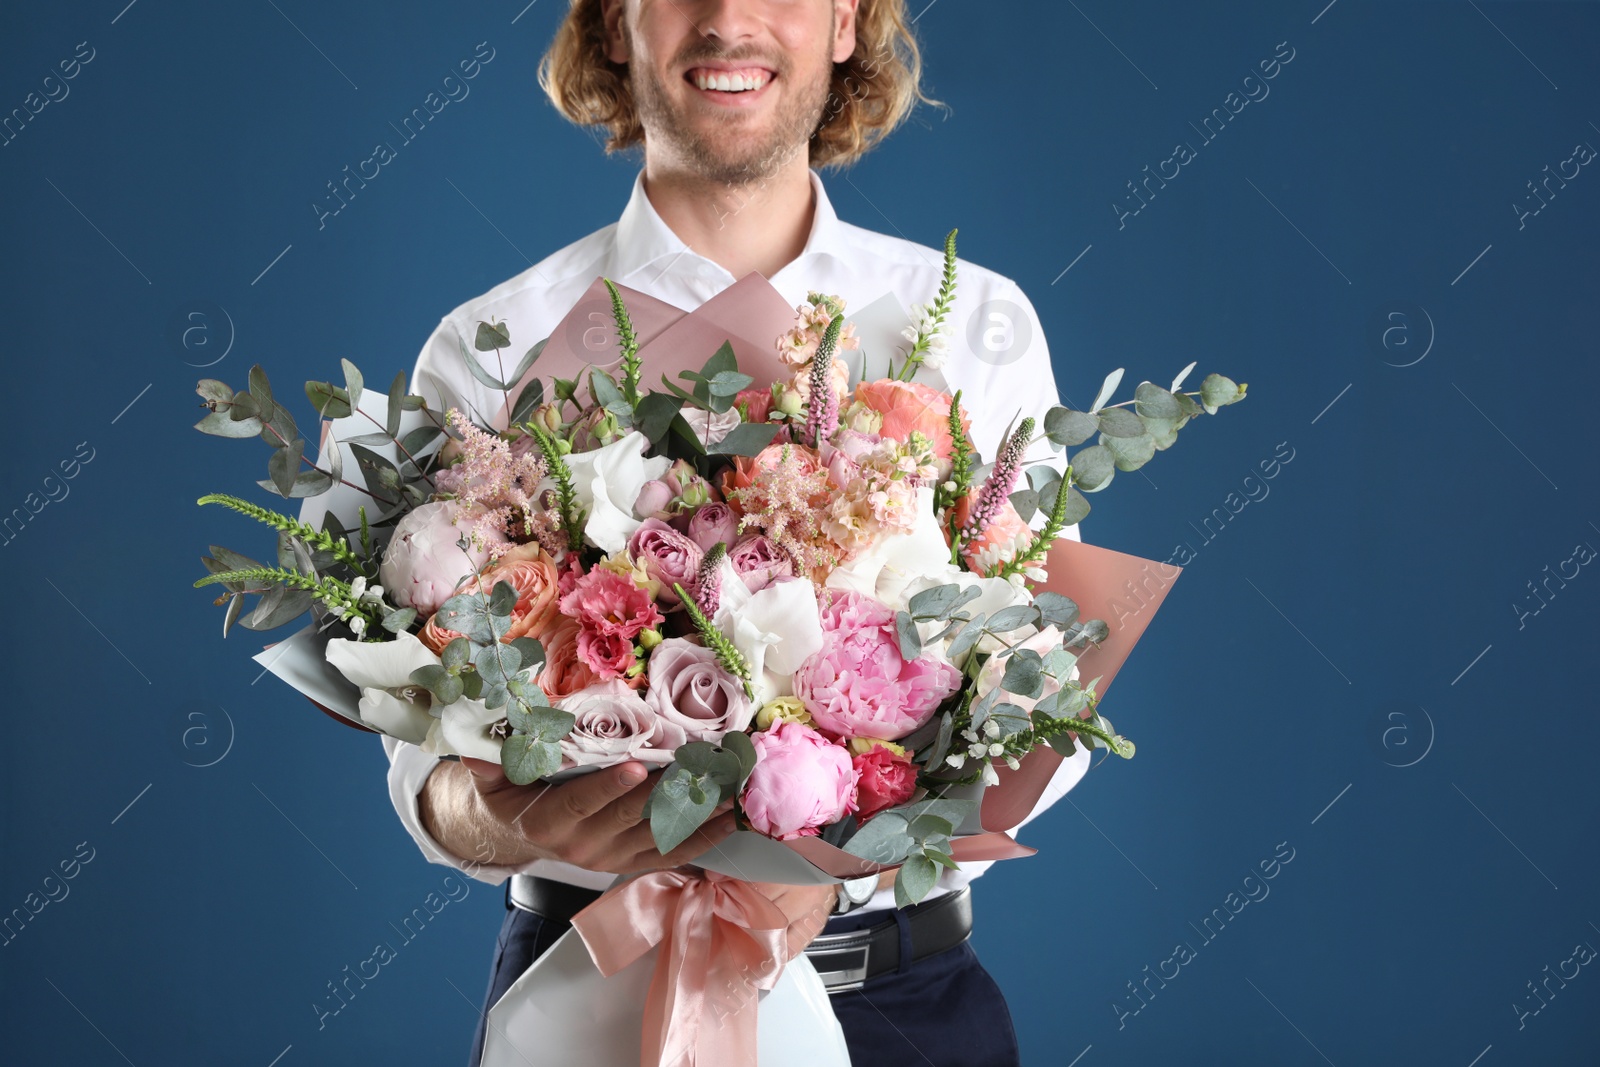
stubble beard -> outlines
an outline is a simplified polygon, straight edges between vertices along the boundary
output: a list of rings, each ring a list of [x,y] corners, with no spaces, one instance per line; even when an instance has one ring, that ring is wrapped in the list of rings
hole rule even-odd
[[[733,132],[746,116],[730,109],[726,123],[712,122],[709,132],[705,121],[691,121],[675,104],[653,70],[641,64],[630,64],[628,76],[635,108],[647,138],[669,147],[673,154],[704,179],[732,187],[762,184],[797,155],[808,153],[810,137],[819,125],[831,85],[831,62],[810,85],[788,86],[770,125],[757,135],[740,135]],[[781,82],[792,80],[787,64],[778,71]],[[721,58],[744,59],[723,54]]]

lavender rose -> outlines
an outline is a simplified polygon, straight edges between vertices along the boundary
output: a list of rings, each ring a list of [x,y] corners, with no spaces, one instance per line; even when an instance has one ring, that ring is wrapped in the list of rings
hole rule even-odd
[[[687,740],[684,728],[662,718],[622,681],[614,679],[590,687],[554,702],[556,708],[571,713],[576,720],[570,732],[558,742],[563,756],[562,770],[577,766],[606,767],[633,760],[660,765],[671,763],[675,749]]]
[[[682,727],[690,739],[717,742],[728,730],[741,731],[748,727],[754,715],[754,708],[741,683],[720,666],[713,651],[686,639],[669,637],[651,652],[645,702],[663,719]]]
[[[627,543],[628,554],[654,579],[661,583],[661,590],[657,598],[662,607],[676,607],[680,600],[671,587],[676,582],[693,595],[696,575],[703,559],[703,550],[694,541],[659,519],[648,519],[632,534]]]
[[[688,520],[687,535],[703,550],[708,551],[719,543],[733,544],[737,535],[738,517],[727,503],[718,501],[705,504],[696,510]]]
[[[742,539],[729,551],[729,557],[734,569],[751,593],[762,590],[776,579],[795,576],[792,560],[772,541],[763,534],[755,534]]]

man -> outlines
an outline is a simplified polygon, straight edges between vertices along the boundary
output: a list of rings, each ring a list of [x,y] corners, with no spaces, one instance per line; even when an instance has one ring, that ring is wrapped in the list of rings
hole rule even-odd
[[[609,131],[608,152],[643,145],[643,166],[621,218],[445,316],[418,359],[412,387],[437,404],[489,412],[499,405],[461,363],[478,321],[504,321],[523,345],[546,335],[598,275],[690,310],[751,271],[759,271],[795,306],[813,289],[845,299],[847,317],[891,293],[907,304],[934,298],[943,261],[938,250],[839,221],[813,167],[850,162],[892,130],[920,98],[920,56],[898,0],[574,0],[540,71],[540,83],[567,118]],[[734,830],[733,812],[719,813],[698,836],[666,856],[657,853],[639,811],[656,777],[632,762],[555,786],[511,786],[493,763],[442,761],[387,737],[393,803],[426,856],[495,884],[508,879],[508,908],[483,1011],[568,927],[567,919],[622,873],[689,863]],[[890,877],[837,887],[763,887],[810,916],[791,929],[791,944],[812,944],[813,961],[827,979],[854,1061],[976,1065],[1018,1063],[1016,1041],[1004,1000],[966,941],[971,911],[965,886],[987,863],[950,872],[916,909],[895,909]],[[1040,417],[1057,398],[1048,352],[1033,308],[1014,282],[961,260],[947,365],[925,379],[963,390],[978,447],[988,455],[1019,413]],[[1083,750],[1062,764],[1034,815],[1075,785],[1088,766]],[[862,337],[862,350],[888,353],[904,315],[892,331]],[[478,1063],[484,1027],[481,1019],[471,1061]]]

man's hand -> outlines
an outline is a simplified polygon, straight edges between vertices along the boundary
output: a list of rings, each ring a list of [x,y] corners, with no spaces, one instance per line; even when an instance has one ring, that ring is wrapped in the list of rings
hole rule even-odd
[[[447,850],[464,860],[516,867],[540,858],[564,861],[589,870],[622,873],[677,866],[689,862],[726,838],[736,827],[730,801],[686,842],[665,856],[657,850],[647,821],[640,814],[659,773],[650,774],[643,763],[632,761],[556,784],[537,782],[525,787],[508,782],[499,764],[465,757],[458,761],[442,761],[432,772],[419,796],[419,813],[424,828]]]

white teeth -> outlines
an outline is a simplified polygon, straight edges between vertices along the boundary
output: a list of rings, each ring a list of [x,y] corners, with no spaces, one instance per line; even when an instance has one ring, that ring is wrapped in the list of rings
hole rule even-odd
[[[767,79],[766,75],[759,73],[751,75],[719,73],[696,72],[693,79],[697,87],[706,90],[715,90],[727,92],[753,91],[762,87]]]

